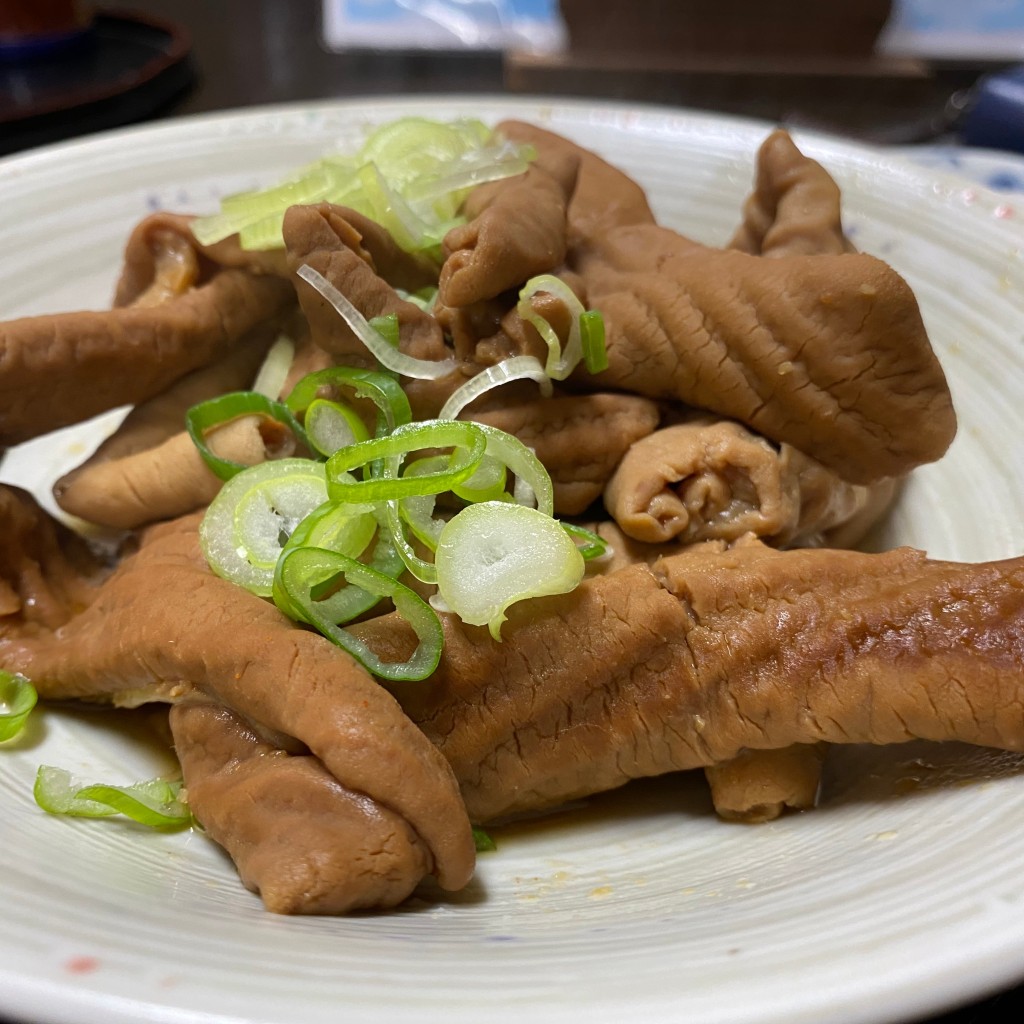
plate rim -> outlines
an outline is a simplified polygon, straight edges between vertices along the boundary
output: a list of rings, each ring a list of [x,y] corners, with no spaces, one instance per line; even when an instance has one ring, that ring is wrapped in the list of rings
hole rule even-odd
[[[80,154],[103,153],[141,138],[153,139],[172,138],[196,124],[214,128],[276,117],[299,117],[310,114],[386,112],[390,110],[444,106],[516,111],[548,108],[579,113],[606,111],[627,119],[632,116],[674,119],[679,123],[729,125],[750,133],[770,131],[772,123],[757,119],[650,104],[595,101],[571,97],[511,97],[500,95],[438,94],[414,97],[382,96],[363,99],[305,101],[196,113],[159,122],[114,129],[85,137],[48,145],[0,159],[0,194],[8,182],[30,172],[36,165]],[[950,188],[962,188],[968,180],[955,172],[919,167],[903,154],[817,132],[795,131],[800,142],[863,159],[867,156],[890,171],[931,183],[946,182]],[[1006,984],[1024,978],[1024,964],[1004,974],[1003,954],[989,952],[981,958],[988,968],[983,984],[967,1000],[994,991]],[[250,1017],[198,1014],[177,1007],[152,1015],[162,1004],[147,1004],[148,1020],[227,1022],[250,1021]],[[113,1006],[103,1006],[104,994],[95,994],[97,1016],[81,1018],[82,1005],[70,989],[60,1021],[131,1020],[139,1017],[110,1017]],[[909,1000],[901,1007],[908,1012],[927,1012],[950,1004],[933,1002],[923,997]],[[5,989],[10,995],[46,987],[27,978]],[[45,1003],[34,1007],[26,1002],[21,1012],[48,1012],[52,1017],[58,1006]],[[972,183],[974,190],[990,195],[995,202],[1005,202],[1006,196]],[[853,1021],[882,1019],[874,1016],[854,1014],[833,1019]],[[1024,935],[1010,943],[1017,954],[1024,948]],[[1020,224],[1012,224],[1008,230],[1020,232]],[[951,978],[945,983],[951,991],[956,988]],[[6,971],[0,969],[0,978],[8,980]]]

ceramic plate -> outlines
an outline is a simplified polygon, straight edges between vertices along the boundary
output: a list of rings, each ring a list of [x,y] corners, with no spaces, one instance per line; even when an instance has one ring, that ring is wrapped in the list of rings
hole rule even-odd
[[[38,763],[58,764],[92,780],[131,781],[165,769],[167,755],[132,722],[109,714],[46,710],[23,738],[0,750],[0,822],[5,860],[0,876],[0,1015],[81,1024],[132,1022],[443,1022],[693,1022],[745,1024],[888,1021],[931,1012],[1016,981],[1024,972],[1024,765],[1019,757],[955,746],[837,749],[818,810],[755,828],[724,824],[714,817],[699,774],[641,783],[532,825],[497,832],[498,851],[481,857],[477,877],[465,892],[445,898],[427,890],[395,912],[338,919],[291,919],[269,915],[240,885],[228,860],[201,834],[154,835],[112,823],[53,819],[34,807],[30,788]],[[367,125],[405,113],[530,118],[597,149],[645,184],[663,221],[709,243],[724,243],[736,221],[764,125],[650,108],[559,102],[431,99],[261,110],[165,123],[39,151],[0,164],[0,317],[107,304],[128,228],[151,209],[210,211],[220,194],[262,184],[332,147],[356,144]],[[830,139],[805,137],[800,140],[833,171],[845,190],[847,219],[855,244],[894,263],[916,289],[960,414],[960,435],[942,463],[919,471],[874,544],[910,543],[947,559],[978,560],[1024,552],[1024,347],[1024,232],[1014,198],[990,193],[952,175]],[[3,466],[3,477],[45,492],[60,467],[80,456],[109,422],[16,448]]]

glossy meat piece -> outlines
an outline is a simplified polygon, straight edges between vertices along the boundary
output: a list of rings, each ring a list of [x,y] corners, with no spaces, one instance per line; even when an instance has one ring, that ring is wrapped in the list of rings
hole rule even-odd
[[[792,254],[836,254],[855,251],[842,228],[840,189],[825,169],[816,161],[802,154],[786,131],[778,130],[769,135],[758,150],[755,187],[744,206],[742,223],[729,243],[729,247],[752,254],[776,257]]]
[[[452,763],[472,819],[479,822],[543,808],[620,785],[631,778],[728,762],[749,750],[771,750],[816,742],[888,744],[918,738],[964,742],[1013,750],[1024,750],[1024,558],[971,566],[931,560],[909,548],[878,555],[814,549],[779,552],[754,543],[721,551],[710,545],[585,581],[573,594],[512,607],[499,645],[486,632],[445,617],[446,648],[430,687],[396,687],[404,708]],[[358,627],[382,651],[401,652],[410,643],[403,626],[387,616]]]
[[[196,516],[150,529],[138,553],[123,560],[86,609],[55,631],[29,634],[19,629],[0,639],[0,665],[31,678],[43,698],[73,698],[122,704],[212,698],[274,735],[280,744],[304,744],[344,788],[366,795],[404,818],[430,851],[431,869],[445,888],[459,888],[471,877],[474,861],[473,841],[463,805],[449,767],[382,688],[342,650],[283,617],[273,605],[212,574],[199,551]]]
[[[118,529],[132,529],[192,512],[209,504],[224,484],[207,465],[188,433],[182,430],[153,448],[110,461],[101,461],[58,482],[54,496],[62,509],[91,523]],[[287,429],[268,417],[244,415],[207,431],[205,443],[216,456],[249,466],[276,458],[285,458],[295,454],[295,440]]]
[[[339,914],[361,909],[393,907],[405,899],[431,868],[430,853],[402,816],[339,783],[313,755],[291,755],[259,738],[235,713],[222,706],[200,703],[174,705],[169,715],[176,753],[182,765],[190,809],[209,837],[224,847],[232,858],[246,887],[259,894],[268,910],[278,913]]]
[[[800,256],[767,259],[733,251],[699,250],[660,228],[628,229],[626,238],[612,234],[603,240],[601,250],[582,256],[579,265],[591,307],[603,311],[610,367],[600,375],[601,385],[685,403],[743,423],[775,442],[792,444],[851,482],[865,484],[941,457],[955,434],[956,423],[944,374],[928,342],[916,302],[907,284],[880,260],[856,254]]]
[[[161,394],[135,407],[111,436],[104,441],[87,461],[59,479],[54,486],[54,497],[61,509],[95,524],[127,529],[187,513],[209,502],[222,484],[205,465],[184,427],[186,413],[192,405],[224,393],[249,388],[276,332],[263,327],[218,361],[186,375]],[[217,454],[249,465],[267,458],[257,421],[248,417],[247,426],[232,424],[211,433],[210,444]]]
[[[810,745],[800,744],[769,750],[745,750],[733,759],[709,766],[705,770],[716,812],[725,820],[754,824],[774,820],[787,810],[805,810],[814,807],[818,796],[827,744],[819,743]]]
[[[567,157],[579,160],[576,184],[568,208],[568,239],[570,248],[575,248],[583,241],[616,226],[645,223],[654,224],[654,217],[643,189],[627,175],[594,153],[579,146],[567,139],[528,123],[508,119],[496,125],[496,132],[513,141],[532,144],[537,152],[537,164],[550,170]]]
[[[236,235],[209,246],[201,245],[192,235],[190,226],[195,216],[158,211],[142,219],[133,230],[126,243],[123,266],[115,289],[114,306],[153,305],[174,294],[180,294],[199,280],[209,277],[214,267],[241,269],[257,274],[269,274],[286,278],[287,270],[283,252],[241,250]]]
[[[889,479],[870,486],[851,485],[789,445],[774,446],[737,423],[698,416],[655,432],[635,442],[625,454],[604,490],[606,508],[626,534],[638,540],[654,543],[675,539],[688,543],[711,539],[734,540],[750,532],[777,546],[827,544],[830,531],[858,517],[859,528],[866,532],[873,520],[859,514],[870,507],[877,518],[884,510],[885,502],[873,500],[878,490],[891,497],[895,490]],[[858,539],[847,530],[847,538],[852,544]]]
[[[106,567],[81,538],[49,516],[26,491],[7,485],[0,485],[0,668],[6,668],[2,652],[8,638],[49,634],[91,603],[97,587],[106,574]]]
[[[209,279],[154,305],[29,317],[0,324],[0,443],[16,443],[122,405],[144,401],[160,393],[180,377],[226,354],[256,327],[283,315],[295,300],[291,284],[281,279],[236,269],[215,270]]]
[[[575,185],[579,160],[574,154],[565,153],[545,164],[534,163],[523,174],[478,186],[469,194],[463,210],[468,222],[450,230],[444,240],[444,258],[439,281],[439,301],[447,306],[463,307],[494,298],[507,290],[520,287],[533,276],[553,271],[564,262],[566,254],[566,210]]]
[[[448,355],[440,329],[431,317],[417,306],[400,298],[393,287],[377,273],[369,252],[363,247],[361,234],[346,219],[346,209],[325,203],[307,206],[293,206],[286,213],[283,229],[290,269],[294,272],[307,263],[338,288],[367,319],[392,314],[398,317],[402,350],[417,358],[442,360]],[[340,362],[350,365],[374,365],[373,357],[335,310],[306,282],[296,281],[300,303],[309,323],[314,342]]]

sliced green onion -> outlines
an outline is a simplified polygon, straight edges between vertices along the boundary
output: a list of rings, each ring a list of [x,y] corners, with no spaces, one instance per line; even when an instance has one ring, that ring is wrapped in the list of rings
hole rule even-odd
[[[65,769],[42,765],[38,770],[33,790],[35,801],[42,809],[51,814],[93,818],[109,817],[119,813],[139,823],[154,828],[180,828],[191,824],[191,815],[186,805],[179,800],[181,783],[155,779],[123,787],[101,784],[80,786]]]
[[[435,584],[437,580],[436,570],[433,563],[420,558],[406,536],[400,508],[401,502],[394,500],[382,502],[381,511],[384,526],[396,551],[409,572],[420,581],[429,584]],[[436,548],[436,543],[427,547]]]
[[[489,852],[497,850],[497,846],[493,838],[484,829],[474,826],[472,832],[476,853]]]
[[[443,210],[449,217],[454,216],[458,205],[453,199],[478,185],[525,173],[531,160],[535,158],[535,152],[531,146],[520,146],[503,141],[484,148],[476,153],[465,155],[452,163],[446,176],[439,178],[422,177],[410,183],[405,192],[406,199],[415,210],[421,208],[422,204],[431,203],[440,214],[439,203],[449,199]]]
[[[211,244],[237,233],[242,248],[281,249],[284,214],[289,206],[323,201],[348,206],[377,220],[392,231],[399,243],[413,251],[422,249],[440,261],[440,241],[452,224],[465,222],[457,213],[470,187],[525,171],[535,154],[531,146],[493,139],[490,130],[479,121],[438,122],[423,118],[403,118],[377,127],[354,156],[329,155],[294,173],[283,183],[222,198],[219,213],[192,221],[192,232],[201,244]]]
[[[572,539],[576,542],[581,555],[587,561],[602,557],[607,553],[608,543],[597,534],[581,526],[561,521],[561,526]]]
[[[307,446],[307,439],[303,429],[286,405],[256,391],[234,392],[208,400],[191,407],[186,414],[186,426],[190,436],[208,467],[222,480],[228,480],[246,468],[244,464],[217,456],[206,443],[205,436],[209,430],[245,415],[264,415],[287,427],[299,442]]]
[[[532,508],[505,502],[486,502],[468,506],[451,519],[442,532],[435,558],[438,585],[441,598],[465,622],[475,625],[487,625],[493,638],[498,641],[506,610],[511,604],[530,598],[569,592],[579,584],[584,572],[584,561],[575,543],[554,519]]]
[[[438,415],[438,419],[455,419],[466,406],[491,390],[509,382],[522,379],[531,379],[539,383],[543,397],[550,397],[552,390],[551,380],[544,368],[534,356],[522,355],[508,358],[483,370],[455,389],[446,401]]]
[[[398,349],[400,345],[400,332],[398,318],[396,313],[391,313],[369,319],[368,323],[371,328],[383,337],[392,348]]]
[[[251,390],[265,395],[269,398],[276,400],[280,394],[294,358],[295,345],[292,339],[282,334],[272,344],[257,374]]]
[[[490,425],[475,423],[476,428],[484,432],[486,440],[486,455],[501,460],[515,476],[515,501],[523,506],[535,504],[539,511],[550,517],[554,515],[553,485],[549,474],[534,452],[516,437]]]
[[[281,559],[279,573],[281,586],[291,602],[302,610],[304,618],[378,677],[393,680],[418,680],[428,677],[437,666],[443,644],[443,632],[437,614],[412,590],[393,579],[345,556],[321,549],[305,547],[294,550]],[[391,599],[397,610],[411,625],[419,641],[416,649],[405,663],[385,663],[365,644],[351,633],[332,621],[312,595],[318,586],[335,580],[340,574],[350,586],[361,588],[370,594]]]
[[[494,456],[485,454],[479,466],[472,476],[461,483],[453,485],[452,490],[454,494],[468,502],[478,502],[504,499],[507,471],[505,464]]]
[[[436,224],[432,224],[415,213],[405,202],[396,190],[392,189],[376,164],[371,161],[359,167],[357,175],[365,201],[368,205],[368,215],[389,232],[399,247],[410,252],[423,252],[438,246],[442,237]]]
[[[580,315],[579,320],[583,358],[587,371],[593,374],[601,372],[607,369],[609,364],[605,340],[605,327],[602,314],[597,310],[588,310]]]
[[[530,279],[520,292],[517,308],[522,318],[534,326],[548,347],[548,355],[545,365],[545,372],[555,380],[565,380],[583,357],[579,317],[585,312],[585,308],[571,288],[555,275],[545,274]],[[572,326],[563,353],[559,337],[550,323],[535,310],[530,300],[535,295],[542,292],[548,293],[561,300],[570,314]]]
[[[287,539],[304,518],[328,500],[324,464],[305,459],[284,459],[252,467],[228,480],[211,503],[200,525],[199,534],[202,551],[213,572],[260,596],[271,596],[273,587],[274,568]]]
[[[307,408],[304,419],[304,427],[311,446],[322,455],[328,457],[340,449],[369,438],[369,433],[364,423],[355,411],[345,404],[325,399],[319,398],[313,400]]]
[[[398,503],[402,519],[407,523],[417,539],[432,551],[436,549],[440,533],[445,524],[445,520],[434,517],[437,494],[407,496]],[[446,471],[450,465],[450,455],[438,455],[417,460],[404,468],[403,476],[416,476]]]
[[[301,546],[325,549],[357,560],[363,555],[378,530],[378,523],[371,506],[356,506],[329,502],[308,515],[296,528],[282,550],[276,566],[272,588],[272,597],[281,611],[297,621],[306,621],[302,608],[292,602],[282,583],[280,570],[285,557]],[[353,586],[326,597],[318,593],[313,595],[320,603],[320,612],[336,623],[347,622],[373,607],[381,598]],[[386,532],[381,530],[371,563],[372,568],[394,578],[401,574],[404,564],[395,551]]]
[[[389,433],[398,426],[410,422],[412,415],[407,396],[398,383],[391,377],[379,371],[356,369],[345,367],[333,367],[308,374],[297,383],[284,402],[295,415],[302,415],[316,397],[321,397],[321,389],[349,388],[360,398],[368,399],[376,405],[382,420],[377,436]]]
[[[28,679],[19,674],[0,670],[0,742],[10,740],[20,733],[37,702],[37,692]]]
[[[283,550],[288,551],[300,546],[318,547],[344,554],[352,558],[358,558],[368,546],[377,528],[373,505],[352,505],[328,501],[305,516],[292,532]]]
[[[394,500],[410,496],[441,493],[466,480],[476,471],[485,453],[487,441],[481,425],[458,421],[433,420],[413,423],[396,428],[391,435],[360,442],[335,453],[327,462],[328,489],[332,500],[355,502]],[[378,460],[398,459],[418,449],[455,447],[455,451],[446,469],[405,476],[390,475],[357,481],[347,477],[351,471]]]
[[[326,278],[307,264],[303,264],[297,271],[298,276],[316,290],[325,300],[329,302],[381,365],[397,373],[416,379],[433,380],[446,376],[457,368],[457,363],[454,357],[436,361],[415,358],[391,346],[385,338],[372,328],[361,312]]]

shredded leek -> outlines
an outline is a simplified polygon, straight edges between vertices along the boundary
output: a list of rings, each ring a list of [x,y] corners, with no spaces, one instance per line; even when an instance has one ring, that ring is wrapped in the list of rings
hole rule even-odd
[[[277,399],[281,392],[294,358],[295,345],[292,339],[282,334],[272,344],[257,374],[251,390],[265,395],[271,399]]]
[[[491,390],[511,381],[523,379],[532,379],[540,385],[541,393],[546,397],[550,397],[552,390],[551,379],[545,369],[535,357],[528,355],[520,355],[505,359],[495,365],[486,368],[453,391],[444,404],[437,418],[442,419],[455,419],[466,406]]]
[[[375,219],[390,230],[398,243],[410,251],[422,252],[440,261],[440,243],[449,228],[464,221],[456,215],[469,189],[481,183],[525,172],[534,154],[532,148],[493,138],[489,129],[479,121],[468,120],[445,123],[412,117],[386,123],[372,132],[358,152],[351,156],[330,155],[295,173],[290,179],[268,188],[224,197],[219,212],[192,222],[192,233],[201,244],[211,244],[237,233],[243,249],[281,248],[284,214],[289,206],[324,201],[347,206]]]
[[[123,787],[104,784],[79,785],[65,769],[42,765],[38,770],[33,791],[36,803],[49,814],[94,818],[109,817],[119,814],[148,827],[165,829],[186,827],[191,823],[191,816],[187,807],[179,798],[181,783],[155,779]]]
[[[553,380],[565,380],[583,357],[580,337],[579,316],[585,312],[585,308],[572,290],[560,278],[546,273],[530,279],[521,290],[517,307],[522,318],[534,326],[548,347],[548,355],[545,365],[545,371]],[[550,294],[562,301],[571,315],[572,323],[564,351],[557,333],[549,322],[535,310],[530,300],[535,295],[542,292]]]
[[[19,674],[0,670],[0,742],[10,740],[20,733],[37,702],[37,692],[28,679]]]
[[[435,558],[438,587],[442,599],[463,621],[475,625],[487,625],[493,638],[499,640],[506,609],[512,604],[529,598],[570,592],[580,583],[584,570],[584,561],[575,543],[554,519],[534,509],[506,502],[486,502],[468,506],[451,519],[441,533]]]
[[[400,344],[400,331],[397,313],[391,313],[371,318],[368,321],[369,326],[387,342],[393,348],[398,349]]]
[[[434,361],[415,358],[399,350],[374,328],[345,295],[316,270],[307,264],[302,264],[296,275],[306,282],[328,301],[382,366],[397,373],[416,379],[435,380],[448,375],[456,369],[457,364],[454,358]]]
[[[602,314],[597,310],[588,310],[580,315],[579,320],[584,363],[588,372],[594,374],[607,370],[609,363],[605,339],[605,327]]]

